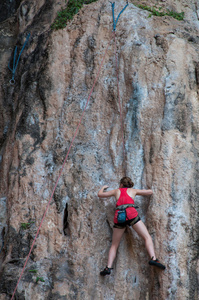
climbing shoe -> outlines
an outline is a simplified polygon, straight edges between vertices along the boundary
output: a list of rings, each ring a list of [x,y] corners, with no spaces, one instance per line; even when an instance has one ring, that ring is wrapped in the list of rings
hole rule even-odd
[[[153,261],[153,256],[149,262],[149,265],[152,265],[157,267],[163,270],[167,268],[162,264],[160,263],[158,259],[154,260]]]
[[[106,268],[102,271],[100,273],[101,277],[102,276],[110,275],[111,274],[111,270],[114,268],[108,268],[106,265]]]

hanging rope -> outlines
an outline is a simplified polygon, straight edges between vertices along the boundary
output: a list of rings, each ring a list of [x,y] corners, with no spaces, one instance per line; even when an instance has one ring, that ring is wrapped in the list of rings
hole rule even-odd
[[[117,90],[119,106],[120,114],[120,123],[122,135],[123,150],[123,154],[124,170],[125,174],[126,172],[126,161],[125,144],[125,138],[124,131],[123,118],[123,114],[121,101],[120,97],[119,80],[119,73],[118,60],[117,56],[116,41],[116,35],[114,30],[115,53],[116,70],[117,84]]]
[[[20,57],[29,39],[30,35],[30,34],[29,32],[28,36],[27,36],[23,46],[17,59],[16,61],[17,53],[17,45],[15,48],[13,60],[13,66],[12,68],[10,67],[11,57],[9,62],[8,64],[8,67],[12,73],[12,77],[10,81],[9,80],[10,84],[14,84],[15,82],[15,78],[14,80],[16,70],[19,62]]]
[[[28,255],[24,265],[18,281],[12,296],[11,300],[14,299],[14,296],[16,292],[17,288],[22,276],[31,253],[35,243],[40,230],[47,212],[51,202],[56,188],[58,184],[58,182],[61,176],[68,157],[68,156],[73,145],[73,143],[75,139],[79,128],[81,123],[86,109],[90,99],[92,93],[97,81],[98,80],[101,69],[104,63],[105,57],[107,53],[109,46],[111,42],[111,38],[108,44],[104,55],[97,74],[90,92],[85,106],[76,130],[70,145],[69,149],[67,153],[63,164],[60,172],[53,190],[51,196],[49,200],[45,211],[41,222],[37,231],[36,235],[34,239]]]
[[[112,10],[113,22],[113,31],[117,30],[116,29],[116,26],[120,16],[126,8],[128,5],[128,0],[126,2],[126,6],[122,9],[118,16],[116,20],[115,19],[114,10],[115,6],[115,2],[108,1],[110,2],[112,6]]]
[[[120,98],[119,80],[119,71],[117,54],[116,39],[116,34],[115,34],[117,22],[118,22],[119,18],[128,5],[128,1],[126,2],[126,6],[121,10],[116,20],[115,19],[115,15],[114,11],[115,7],[115,2],[108,1],[111,3],[112,8],[113,26],[115,50],[115,59],[116,67],[117,85],[117,90],[119,106],[120,114],[120,120],[122,136],[123,150],[123,158],[124,172],[126,175],[126,160],[125,143],[125,137],[124,132],[123,117],[122,106]]]

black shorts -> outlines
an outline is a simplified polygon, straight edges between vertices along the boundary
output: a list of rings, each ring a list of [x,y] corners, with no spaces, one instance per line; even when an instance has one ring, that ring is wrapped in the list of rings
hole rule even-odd
[[[134,218],[129,220],[128,220],[123,223],[114,223],[114,227],[113,225],[114,228],[122,229],[126,227],[128,224],[128,226],[132,226],[136,224],[137,222],[141,220],[139,216],[139,215]]]

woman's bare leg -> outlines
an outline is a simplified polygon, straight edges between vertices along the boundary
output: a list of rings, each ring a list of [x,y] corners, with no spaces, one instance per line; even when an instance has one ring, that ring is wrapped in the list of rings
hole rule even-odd
[[[120,241],[125,230],[125,228],[123,229],[113,228],[112,244],[110,250],[109,249],[108,263],[107,267],[110,268],[111,268],[114,260],[116,256],[117,250],[120,243]]]
[[[151,236],[150,236],[148,231],[144,223],[140,220],[140,221],[133,225],[133,228],[138,234],[140,236],[144,239],[145,243],[145,246],[150,257],[151,259],[153,256],[153,260],[156,260],[156,256],[155,254],[153,242]]]

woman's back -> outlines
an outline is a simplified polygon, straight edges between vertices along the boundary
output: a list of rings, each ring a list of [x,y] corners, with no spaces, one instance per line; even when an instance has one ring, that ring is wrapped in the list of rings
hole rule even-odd
[[[119,188],[120,194],[118,201],[117,199],[116,207],[120,205],[127,204],[134,204],[134,199],[129,195],[128,190],[133,190],[129,188]]]
[[[116,190],[116,194],[115,196],[117,201],[118,201],[121,195],[121,190],[125,190],[126,195],[127,193],[127,198],[128,196],[132,199],[134,199],[136,195],[136,190],[132,188],[120,188]]]

